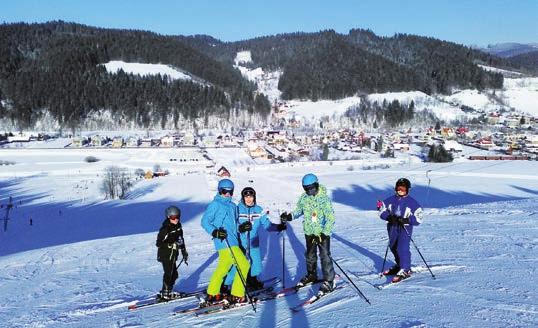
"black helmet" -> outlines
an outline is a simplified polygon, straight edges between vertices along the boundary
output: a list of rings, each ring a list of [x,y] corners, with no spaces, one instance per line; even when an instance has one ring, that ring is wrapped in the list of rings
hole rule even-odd
[[[245,200],[245,196],[247,196],[252,195],[254,199],[254,204],[256,204],[256,191],[251,187],[245,187],[241,192],[241,199],[244,204],[246,204],[244,198]]]
[[[177,216],[178,218],[181,216],[181,212],[179,208],[175,206],[170,206],[166,208],[165,213],[166,218],[169,218],[173,216]]]
[[[401,178],[397,180],[395,185],[395,189],[396,191],[399,186],[402,186],[406,187],[407,191],[408,194],[411,187],[411,182],[406,178]]]

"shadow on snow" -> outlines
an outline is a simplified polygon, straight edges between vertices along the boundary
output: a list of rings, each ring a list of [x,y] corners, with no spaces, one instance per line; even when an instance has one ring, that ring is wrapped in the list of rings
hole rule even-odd
[[[525,188],[519,186],[511,185],[511,187],[521,192],[529,194],[527,197],[523,196],[518,197],[509,195],[502,195],[490,193],[474,193],[459,191],[449,191],[421,185],[417,185],[411,189],[411,196],[417,200],[424,208],[442,208],[454,206],[481,203],[486,203],[524,199],[538,195],[538,191]],[[337,188],[332,191],[332,201],[353,207],[360,210],[376,210],[376,201],[385,199],[394,193],[392,189],[384,189],[376,188],[370,185],[366,186],[352,185],[350,190],[347,188]]]
[[[138,202],[130,200],[112,201],[84,204],[77,202],[53,202],[51,196],[43,193],[29,193],[16,187],[20,180],[14,181],[10,180],[0,182],[0,194],[4,196],[0,201],[1,205],[7,203],[9,195],[13,196],[14,207],[10,212],[7,231],[0,231],[0,256],[35,249],[52,246],[111,237],[131,235],[158,231],[164,218],[164,209],[170,205],[177,205],[182,211],[182,223],[185,224],[202,213],[206,209],[207,203],[192,202],[188,199],[175,199],[146,202]],[[115,220],[114,224],[108,223]]]

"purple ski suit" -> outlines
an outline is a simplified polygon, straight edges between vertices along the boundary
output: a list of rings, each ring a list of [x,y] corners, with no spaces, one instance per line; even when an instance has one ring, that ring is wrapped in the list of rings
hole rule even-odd
[[[411,267],[410,240],[413,230],[413,226],[416,226],[422,223],[422,217],[423,211],[421,207],[415,199],[408,195],[401,197],[397,195],[393,195],[384,200],[382,205],[379,210],[381,219],[387,221],[390,214],[409,219],[409,224],[403,224],[405,225],[387,223],[387,229],[389,237],[389,243],[391,251],[394,255],[396,264],[402,269],[408,271]]]

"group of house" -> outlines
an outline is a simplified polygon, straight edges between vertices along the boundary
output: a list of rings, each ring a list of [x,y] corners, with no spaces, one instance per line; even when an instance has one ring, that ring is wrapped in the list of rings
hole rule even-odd
[[[72,139],[71,147],[79,148],[82,147],[102,147],[121,148],[125,147],[132,148],[142,147],[140,148],[160,147],[167,148],[185,146],[183,147],[196,146],[196,140],[193,133],[184,133],[179,133],[156,138],[142,138],[133,136],[126,138],[122,136],[118,136],[111,138],[107,136],[95,135],[87,137],[77,136]]]
[[[0,135],[0,144],[7,143],[23,142],[38,141],[43,141],[53,138],[55,137],[44,133],[30,132],[20,132],[18,133],[6,132]]]

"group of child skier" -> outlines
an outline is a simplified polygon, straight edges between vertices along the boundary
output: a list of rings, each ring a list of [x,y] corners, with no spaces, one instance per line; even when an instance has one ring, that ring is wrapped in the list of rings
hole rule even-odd
[[[227,300],[230,304],[247,302],[245,287],[250,290],[257,290],[263,288],[263,283],[258,279],[262,269],[262,260],[259,247],[261,229],[279,232],[287,229],[287,222],[303,217],[303,227],[306,244],[306,274],[295,286],[300,287],[320,281],[317,276],[317,258],[319,253],[323,276],[319,291],[323,293],[331,292],[335,287],[335,274],[330,249],[330,239],[335,221],[333,205],[325,187],[320,184],[316,175],[309,173],[302,178],[303,191],[293,212],[283,212],[280,216],[280,223],[276,224],[270,221],[268,215],[256,201],[256,191],[251,187],[244,188],[241,192],[241,200],[237,205],[233,202],[234,184],[230,179],[223,179],[218,182],[217,193],[206,209],[201,220],[201,227],[211,236],[218,255],[218,264],[211,277],[206,293],[206,305]],[[422,209],[416,200],[408,195],[412,185],[407,178],[399,178],[395,185],[395,194],[378,203],[379,217],[386,222],[389,239],[389,247],[394,256],[396,265],[382,272],[386,276],[393,275],[392,282],[398,282],[409,277],[411,273],[411,264],[410,243],[413,227],[422,223]],[[163,283],[159,298],[167,301],[177,296],[172,290],[178,275],[176,263],[181,251],[182,261],[187,262],[188,257],[180,221],[181,211],[175,206],[169,206],[165,211],[166,218],[163,222],[157,237],[158,261],[162,263],[163,271]]]

